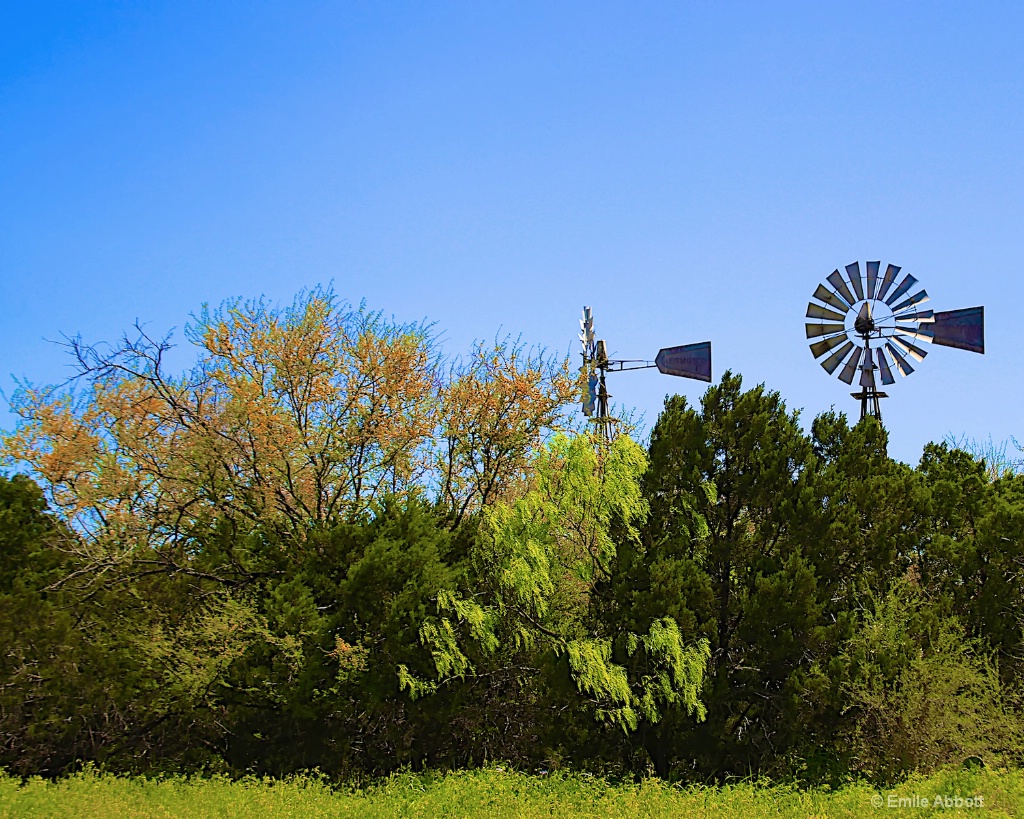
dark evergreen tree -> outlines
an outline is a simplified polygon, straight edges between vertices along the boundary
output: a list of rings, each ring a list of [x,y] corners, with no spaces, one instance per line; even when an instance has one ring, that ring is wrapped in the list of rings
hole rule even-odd
[[[1008,473],[992,481],[983,463],[964,451],[949,448],[946,444],[928,444],[918,468],[930,488],[928,534],[916,559],[922,583],[933,597],[945,600],[947,612],[958,616],[974,637],[984,638],[997,651],[1006,678],[1019,674],[1024,660],[1024,544],[1024,476]]]
[[[817,575],[793,529],[806,504],[807,472],[814,459],[810,442],[799,429],[797,413],[790,413],[779,395],[760,386],[744,392],[740,376],[726,372],[720,384],[709,389],[697,411],[680,396],[669,398],[651,436],[650,467],[645,483],[652,509],[646,540],[648,554],[635,579],[652,606],[675,610],[694,632],[708,634],[712,643],[711,677],[704,693],[709,719],[699,727],[674,718],[647,731],[646,743],[657,768],[665,773],[674,765],[697,765],[707,773],[722,774],[760,768],[766,757],[780,754],[795,741],[792,710],[799,705],[803,676],[811,671],[822,637],[822,602]],[[676,503],[679,496],[700,498],[694,510]],[[694,511],[706,522],[706,531],[694,526]]]

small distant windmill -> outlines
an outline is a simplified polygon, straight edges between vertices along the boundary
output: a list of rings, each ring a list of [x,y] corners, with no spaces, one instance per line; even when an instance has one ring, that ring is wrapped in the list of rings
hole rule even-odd
[[[606,378],[607,372],[617,372],[657,367],[661,373],[711,382],[711,343],[705,342],[661,349],[653,362],[642,360],[608,359],[606,341],[596,339],[592,307],[585,306],[580,324],[581,330],[579,337],[582,345],[583,369],[587,376],[582,405],[584,414],[600,427],[602,436],[609,440],[612,436],[612,427],[618,420],[610,416]]]
[[[984,353],[984,307],[977,307],[941,312],[920,309],[930,298],[924,289],[908,296],[919,280],[908,274],[894,287],[900,268],[889,263],[883,276],[879,275],[880,261],[865,262],[866,275],[862,277],[859,261],[845,266],[846,280],[837,269],[825,279],[830,286],[819,284],[807,309],[806,317],[819,321],[806,323],[806,333],[812,354],[830,375],[841,367],[838,378],[850,385],[859,372],[860,391],[850,394],[861,402],[861,418],[872,415],[880,419],[879,399],[887,397],[886,393],[877,391],[876,372],[884,385],[894,384],[893,368],[905,377],[915,370],[906,358],[921,362],[928,353],[913,342],[918,341]]]

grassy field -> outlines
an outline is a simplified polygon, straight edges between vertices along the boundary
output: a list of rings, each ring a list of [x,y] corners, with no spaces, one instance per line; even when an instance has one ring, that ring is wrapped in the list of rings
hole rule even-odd
[[[744,783],[723,787],[678,788],[654,780],[632,785],[610,785],[601,780],[578,775],[536,777],[495,768],[440,776],[399,775],[364,789],[337,789],[320,780],[297,778],[284,781],[168,778],[164,779],[126,778],[86,773],[52,783],[34,779],[24,784],[0,774],[0,817],[196,817],[361,817],[487,817],[658,817],[682,819],[689,817],[828,817],[967,815],[1008,818],[1024,814],[1024,771],[953,771],[926,778],[914,778],[892,790],[878,791],[865,784],[853,784],[836,791],[810,790]]]

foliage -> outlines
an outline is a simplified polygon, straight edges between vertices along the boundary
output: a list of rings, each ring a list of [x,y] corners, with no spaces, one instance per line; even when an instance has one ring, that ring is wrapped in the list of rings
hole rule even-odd
[[[676,705],[700,716],[699,692],[707,655],[706,643],[688,648],[670,617],[654,618],[636,633],[613,633],[591,615],[591,591],[612,565],[614,523],[629,533],[647,512],[637,480],[647,461],[636,444],[626,437],[601,450],[593,439],[557,437],[536,456],[531,482],[517,499],[490,506],[481,534],[466,522],[454,532],[445,527],[446,514],[416,497],[384,497],[366,518],[282,541],[272,530],[230,540],[230,550],[261,570],[250,583],[223,584],[212,572],[225,562],[224,541],[233,535],[230,527],[204,532],[187,574],[150,570],[148,558],[107,588],[86,570],[87,585],[64,584],[65,605],[90,631],[90,656],[81,666],[101,690],[86,689],[77,673],[66,680],[81,700],[79,717],[60,733],[45,735],[58,771],[76,759],[106,760],[131,770],[205,767],[281,774],[316,766],[331,771],[386,771],[402,764],[487,759],[501,750],[539,761],[549,749],[517,743],[515,731],[494,737],[487,724],[505,708],[502,692],[517,691],[519,720],[530,700],[537,703],[523,730],[539,737],[552,700],[567,696],[573,712],[632,730],[640,720],[657,721],[664,705]],[[55,724],[68,711],[56,676],[45,681]],[[614,641],[627,644],[630,657],[645,659],[636,675],[611,658]],[[9,757],[30,772],[38,762],[23,742],[12,744]],[[452,737],[445,726],[478,712],[465,737]],[[12,701],[26,690],[23,680],[10,679]],[[552,693],[564,674],[572,692]],[[17,725],[29,730],[27,713]],[[67,560],[81,560],[72,548]]]
[[[711,676],[706,694],[708,722],[697,731],[683,721],[670,722],[648,735],[647,744],[659,773],[668,774],[672,760],[696,759],[705,770],[741,770],[757,762],[761,747],[785,742],[778,729],[794,722],[791,705],[822,639],[821,608],[817,575],[793,530],[801,511],[812,448],[778,394],[759,387],[743,392],[740,378],[726,372],[720,384],[709,389],[697,411],[678,396],[668,399],[651,436],[651,466],[644,483],[653,509],[647,536],[650,564],[635,560],[636,586],[659,596],[647,603],[673,612],[694,633],[707,634],[712,646]]]
[[[630,731],[637,727],[639,720],[658,721],[660,703],[678,703],[702,719],[704,710],[698,699],[707,652],[706,641],[686,648],[677,624],[669,616],[652,621],[645,633],[611,634],[589,615],[596,585],[612,576],[616,546],[611,533],[615,522],[624,538],[637,539],[636,525],[647,517],[647,505],[640,492],[639,478],[647,464],[643,451],[629,438],[621,435],[608,444],[589,436],[556,436],[533,462],[530,481],[521,497],[489,507],[483,514],[483,534],[474,555],[476,571],[483,587],[477,595],[483,602],[450,599],[447,605],[486,653],[496,650],[503,634],[514,649],[564,654],[575,688],[592,702],[597,717]],[[432,646],[439,674],[470,672],[470,665],[456,644],[452,621],[445,616],[422,637]],[[648,659],[647,674],[631,680],[626,668],[612,660],[612,642],[618,635],[632,656],[641,650]]]
[[[679,395],[667,399],[646,452],[626,433],[611,439],[568,430],[573,384],[566,365],[508,340],[477,346],[468,358],[443,361],[429,325],[398,325],[316,289],[282,311],[255,301],[202,310],[186,331],[200,357],[191,371],[172,377],[163,365],[169,344],[140,333],[110,349],[69,342],[80,369],[77,387],[20,390],[12,402],[21,419],[0,450],[3,462],[29,473],[0,480],[0,764],[17,775],[59,776],[89,762],[128,773],[195,772],[284,776],[315,769],[333,776],[380,776],[400,770],[459,769],[502,759],[526,769],[580,768],[607,775],[724,781],[753,773],[840,784],[854,771],[884,780],[977,757],[992,765],[1021,756],[1024,645],[1024,478],[948,444],[929,444],[916,469],[888,458],[886,431],[872,418],[852,426],[834,410],[814,418],[806,434],[779,394],[727,372],[694,407]]]
[[[227,520],[244,533],[264,529],[280,537],[301,535],[309,528],[358,519],[386,494],[403,496],[431,486],[455,522],[499,496],[519,480],[526,459],[559,420],[573,389],[567,366],[524,351],[521,344],[499,341],[491,348],[479,344],[466,362],[455,361],[446,373],[429,326],[395,324],[374,313],[339,302],[331,290],[318,289],[299,295],[288,309],[272,309],[264,302],[231,301],[215,311],[204,307],[184,333],[200,355],[195,367],[180,377],[167,373],[164,361],[171,343],[149,337],[141,328],[112,348],[70,340],[83,391],[23,388],[13,398],[12,407],[22,420],[3,446],[8,463],[27,467],[42,482],[56,511],[82,538],[83,557],[102,567],[142,548],[170,572],[188,571],[188,544],[214,524]],[[250,579],[243,561],[233,561],[222,580]]]
[[[976,460],[969,453],[930,443],[925,449],[919,468],[931,487],[929,534],[919,562],[922,583],[936,598],[944,601],[950,613],[955,614],[974,637],[982,638],[997,650],[1001,664],[1006,672],[1017,673],[1024,655],[1024,624],[1021,613],[1024,602],[1024,588],[1021,583],[1024,566],[1024,476],[1008,473],[992,481],[983,461]]]
[[[964,435],[957,436],[950,433],[942,440],[949,448],[965,452],[972,456],[975,460],[984,464],[984,468],[991,481],[1012,474],[1024,474],[1024,457],[1013,457],[1012,448],[1018,456],[1024,453],[1017,439],[1011,436],[1010,440],[995,442],[990,434],[984,441]]]
[[[871,799],[913,805],[897,809],[900,816],[929,816],[960,800],[981,796],[984,815],[1004,818],[1017,815],[1024,804],[1024,777],[1019,771],[949,770],[928,777],[916,776],[890,790],[879,791],[864,783],[848,784],[838,789],[797,789],[787,785],[747,781],[717,786],[674,787],[658,780],[614,784],[585,774],[531,776],[497,766],[479,770],[447,774],[396,775],[361,788],[336,787],[317,777],[299,777],[281,781],[249,778],[233,782],[223,778],[123,778],[88,771],[53,783],[33,778],[24,784],[0,774],[0,816],[39,817],[177,816],[182,817],[234,816],[359,817],[433,816],[484,817],[507,814],[519,817],[636,817],[683,819],[690,817],[860,817],[876,811]]]
[[[854,764],[858,770],[886,782],[912,771],[927,773],[976,758],[990,766],[1015,760],[1024,746],[1024,724],[1002,688],[995,663],[979,641],[969,639],[955,618],[937,617],[917,584],[905,581],[895,585],[885,597],[872,599],[859,629],[844,648],[842,659],[850,674],[842,689],[854,719],[850,739]]]

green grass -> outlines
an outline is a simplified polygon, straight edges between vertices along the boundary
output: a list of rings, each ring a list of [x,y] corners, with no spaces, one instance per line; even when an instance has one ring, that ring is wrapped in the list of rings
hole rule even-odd
[[[398,775],[363,789],[331,787],[326,781],[299,777],[282,781],[251,779],[233,782],[222,778],[126,778],[88,772],[55,782],[33,779],[24,784],[0,773],[0,817],[196,817],[366,817],[478,817],[490,819],[505,817],[658,817],[684,819],[691,817],[827,817],[971,815],[989,817],[1011,817],[1024,813],[1024,771],[957,770],[926,777],[916,777],[889,791],[879,791],[866,784],[852,784],[836,791],[743,783],[722,787],[679,788],[652,779],[639,784],[614,785],[583,775],[537,777],[493,768],[445,775]],[[984,797],[983,809],[936,807],[935,797]],[[888,798],[917,799],[918,807],[887,807]],[[873,807],[872,799],[881,799],[883,807]]]

